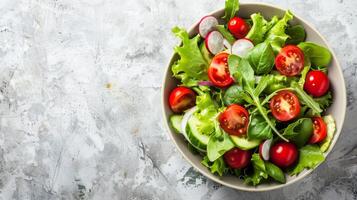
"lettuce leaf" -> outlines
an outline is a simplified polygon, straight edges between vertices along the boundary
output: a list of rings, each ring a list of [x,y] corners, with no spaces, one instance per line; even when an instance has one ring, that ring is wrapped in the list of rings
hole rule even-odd
[[[228,21],[235,16],[236,12],[237,13],[239,9],[239,0],[226,0],[225,3],[225,14],[223,18],[224,19],[227,21]]]
[[[321,109],[326,110],[332,103],[332,95],[330,90],[328,93],[323,96],[315,98],[314,97],[314,101],[315,101],[320,105]]]
[[[208,80],[207,73],[207,68],[208,64],[202,55],[200,49],[198,45],[199,39],[200,41],[200,36],[198,35],[190,39],[188,34],[186,30],[181,28],[176,27],[172,29],[173,33],[182,40],[182,46],[176,46],[174,49],[177,54],[181,57],[176,63],[172,65],[172,71],[174,76],[182,81],[183,85],[188,86],[195,86],[199,80]]]
[[[333,138],[334,134],[336,130],[336,126],[334,118],[333,119],[332,115],[326,115],[328,116],[324,116],[323,119],[327,126],[327,136],[320,144],[320,149],[322,152],[326,152],[328,149]]]
[[[251,174],[246,174],[244,177],[244,182],[247,184],[257,185],[263,180],[268,178],[268,174],[267,174],[264,161],[261,159],[258,153],[254,153],[252,156],[251,160],[253,167],[253,173]]]
[[[303,171],[305,169],[312,169],[325,160],[325,158],[320,149],[319,146],[315,145],[307,145],[299,149],[299,159],[297,165],[294,167],[290,173],[290,175],[296,175]]]
[[[251,20],[252,18],[253,25],[250,30],[246,36],[246,38],[250,39],[256,45],[260,43],[264,40],[264,36],[266,31],[266,23],[267,23],[263,16],[259,13],[255,13],[251,15]]]
[[[220,176],[222,176],[228,172],[229,170],[229,169],[226,165],[223,159],[223,157],[221,157],[217,159],[213,162],[209,161],[208,156],[205,156],[201,162],[203,165],[210,169],[211,173],[215,174],[216,173]]]

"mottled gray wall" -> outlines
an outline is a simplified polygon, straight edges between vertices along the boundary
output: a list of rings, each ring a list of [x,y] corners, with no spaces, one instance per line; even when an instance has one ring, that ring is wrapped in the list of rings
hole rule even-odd
[[[263,2],[273,3],[292,10],[312,23],[328,39],[343,67],[348,89],[348,112],[343,132],[333,151],[324,163],[307,178],[284,189],[266,193],[239,192],[216,184],[196,172],[180,155],[169,138],[161,116],[160,93],[162,76],[174,45],[178,43],[169,30],[175,25],[188,27],[206,13],[223,7],[224,0],[23,0],[0,0],[0,199],[191,199],[357,199],[357,193],[357,129],[357,81],[356,77],[357,59],[357,0],[305,0],[267,0]]]

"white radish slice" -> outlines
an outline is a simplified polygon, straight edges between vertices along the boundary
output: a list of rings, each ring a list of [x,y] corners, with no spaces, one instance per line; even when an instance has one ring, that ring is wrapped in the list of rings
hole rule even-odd
[[[261,145],[260,143],[259,149],[259,153],[263,160],[267,160],[265,161],[269,160],[270,156],[269,157],[270,153],[270,148],[273,140],[271,139],[267,139],[269,140],[265,140]]]
[[[218,21],[215,17],[211,16],[205,16],[200,20],[198,30],[199,28],[199,34],[204,38],[206,37],[208,33],[216,29],[214,28],[219,24]]]
[[[217,31],[213,31],[209,33],[208,32],[207,38],[206,36],[205,43],[206,47],[209,51],[211,53],[215,55],[219,53],[224,50],[224,45],[223,43],[224,39],[221,33]]]
[[[186,132],[186,128],[188,121],[192,115],[197,109],[197,107],[195,106],[191,108],[186,111],[182,119],[181,126],[182,133],[188,142],[189,141],[190,141],[188,137]]]
[[[223,43],[224,46],[228,51],[230,54],[231,52],[232,45],[225,39],[224,38]]]
[[[245,58],[250,50],[254,48],[254,45],[250,40],[246,39],[240,39],[236,41],[235,41],[232,46],[232,54],[234,54],[240,57]]]

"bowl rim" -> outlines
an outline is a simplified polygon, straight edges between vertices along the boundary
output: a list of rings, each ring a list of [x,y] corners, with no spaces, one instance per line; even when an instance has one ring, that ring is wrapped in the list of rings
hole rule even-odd
[[[162,112],[165,122],[165,126],[168,131],[171,140],[174,144],[176,148],[188,163],[204,176],[215,182],[234,189],[251,192],[261,192],[274,190],[285,187],[294,183],[301,180],[308,175],[324,162],[324,161],[317,165],[314,169],[310,169],[306,171],[306,173],[297,176],[289,182],[282,184],[275,185],[267,187],[259,188],[252,186],[248,185],[244,186],[240,186],[228,183],[220,179],[212,173],[208,173],[202,170],[194,164],[191,160],[180,148],[177,143],[169,126],[168,119],[166,115],[164,106],[166,101],[164,93],[165,93],[165,84],[167,75],[170,73],[170,64],[176,53],[174,52],[171,56],[169,62],[166,66],[161,85],[161,106]],[[345,81],[342,69],[338,60],[333,50],[325,38],[313,25],[294,13],[294,18],[297,18],[311,28],[321,39],[325,44],[330,51],[332,56],[336,63],[338,72],[342,75],[343,82],[339,83],[343,89],[342,93],[343,95],[343,107],[341,111],[343,112],[342,122],[342,126],[335,131],[334,138],[331,142],[329,149],[325,153],[325,160],[335,145],[342,131],[346,113],[347,99]],[[272,4],[259,2],[251,2],[249,3],[240,3],[240,5],[249,6],[264,6],[268,7],[272,9],[277,9],[283,11],[287,11],[287,9]],[[188,30],[189,33],[192,32],[199,23],[197,20]],[[215,13],[222,12],[225,8],[221,8],[207,14],[205,15],[214,15]]]

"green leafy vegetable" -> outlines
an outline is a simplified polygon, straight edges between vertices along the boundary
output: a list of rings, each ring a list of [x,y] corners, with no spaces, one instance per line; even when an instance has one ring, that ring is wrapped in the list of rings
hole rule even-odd
[[[255,74],[259,75],[264,74],[268,74],[272,69],[274,65],[275,57],[273,50],[270,44],[264,42],[257,45],[250,51],[248,55],[248,59],[255,73]]]
[[[286,30],[286,32],[290,37],[287,39],[286,44],[292,44],[296,45],[300,43],[300,42],[304,42],[306,37],[306,33],[304,27],[301,25],[297,25],[293,26],[289,26]]]
[[[277,166],[269,162],[265,162],[266,172],[267,170],[268,175],[277,181],[281,183],[285,183],[286,181],[284,172]]]
[[[290,79],[292,79],[278,73],[275,73],[267,75],[269,78],[269,80],[267,86],[264,91],[267,94],[271,94],[274,92],[283,88],[286,88],[290,86]]]
[[[314,98],[314,101],[317,102],[322,110],[326,110],[332,103],[332,95],[330,91],[328,93],[323,96],[316,98]]]
[[[244,176],[244,180],[246,184],[257,185],[263,180],[268,178],[268,174],[267,174],[264,161],[260,158],[259,154],[255,153],[254,152],[251,159],[253,167],[253,173],[251,174],[247,174]]]
[[[206,80],[208,79],[206,71],[208,63],[203,57],[199,48],[198,43],[201,37],[198,35],[191,39],[189,39],[189,36],[186,30],[176,27],[171,30],[176,36],[182,39],[182,46],[176,46],[174,50],[181,57],[172,67],[172,71],[174,76],[182,81],[183,84],[187,86],[192,86],[197,85],[197,80]]]
[[[326,115],[328,116],[324,116],[323,119],[326,124],[327,128],[327,136],[320,144],[320,149],[322,152],[326,152],[328,149],[333,138],[334,134],[336,130],[336,126],[334,118],[330,115]]]
[[[234,103],[239,104],[243,104],[246,102],[250,103],[250,104],[254,103],[251,101],[253,101],[245,92],[241,86],[237,85],[233,85],[227,89],[223,97],[224,104],[228,106]]]
[[[299,82],[298,82],[300,86],[301,87],[303,88],[305,81],[307,73],[309,72],[311,67],[311,63],[309,57],[305,55],[304,58],[304,67],[302,71],[301,72],[301,76]]]
[[[214,135],[213,133],[210,137],[207,147],[207,155],[210,161],[214,161],[220,157],[226,152],[231,149],[235,146],[231,140],[228,134],[224,132],[220,129],[219,123],[216,120],[215,125],[215,127],[216,131]]]
[[[263,117],[258,114],[252,114],[251,117],[248,129],[248,138],[251,139],[269,139],[273,137],[271,128],[268,124]]]
[[[248,61],[235,55],[230,55],[228,59],[228,64],[230,72],[234,78],[234,79],[238,81],[245,91],[249,94],[258,110],[259,111],[261,116],[265,119],[268,124],[277,135],[284,140],[287,141],[278,131],[275,127],[274,123],[271,120],[268,116],[267,111],[261,104],[260,101],[259,96],[257,96],[256,97],[254,88],[255,84],[254,72]]]
[[[293,17],[292,13],[289,11],[287,11],[282,19],[279,20],[267,33],[265,41],[269,43],[271,43],[273,49],[275,53],[278,53],[280,50],[282,46],[284,46],[286,41],[289,37],[285,32],[285,30],[288,24],[288,20],[289,21],[294,18]]]
[[[205,43],[203,42],[201,45],[200,50],[203,57],[207,63],[210,63],[213,57],[212,56],[206,47]]]
[[[327,65],[325,66],[312,66],[311,69],[314,70],[318,70],[323,72],[327,74],[328,73],[327,69]]]
[[[222,25],[217,25],[216,28],[223,36],[228,42],[232,45],[236,40],[232,34]]]
[[[283,135],[288,139],[293,142],[299,147],[301,147],[307,143],[307,142],[310,138],[313,132],[313,124],[311,119],[309,118],[301,118],[296,121],[292,123],[290,123],[284,131]]]
[[[219,176],[223,176],[225,174],[229,171],[229,169],[226,165],[224,161],[223,157],[221,157],[217,159],[213,162],[210,162],[207,156],[205,156],[201,162],[203,165],[210,169],[211,173],[215,174],[215,173],[219,175]]]
[[[319,66],[326,66],[330,63],[332,56],[330,52],[327,48],[323,47],[311,42],[301,42],[303,43],[299,43],[298,46],[304,53],[304,54],[308,56],[312,64],[312,65]]]
[[[200,122],[197,127],[199,132],[206,135],[211,135],[214,131],[215,133],[215,127],[214,122],[216,121],[215,118],[218,112],[218,110],[214,102],[211,97],[209,92],[204,92],[201,90],[195,87],[195,91],[199,94],[196,98],[196,102],[197,110],[194,114]]]
[[[303,104],[304,104],[310,108],[312,109],[313,113],[319,115],[323,110],[321,109],[319,104],[310,96],[302,89],[298,83],[294,82],[293,81],[291,85],[292,87],[299,97],[299,98]]]
[[[259,13],[255,13],[251,15],[251,20],[252,18],[253,25],[246,36],[246,38],[250,39],[256,45],[260,43],[264,40],[264,36],[266,31],[266,21],[263,16]]]
[[[223,18],[224,19],[227,21],[228,21],[235,16],[236,12],[237,13],[239,9],[239,1],[237,0],[226,0],[225,3],[225,14]]]
[[[303,171],[306,167],[306,169],[310,169],[314,168],[319,164],[325,160],[325,159],[320,149],[317,145],[307,145],[299,149],[299,159],[297,164],[292,170],[290,173],[290,175],[296,175]]]

